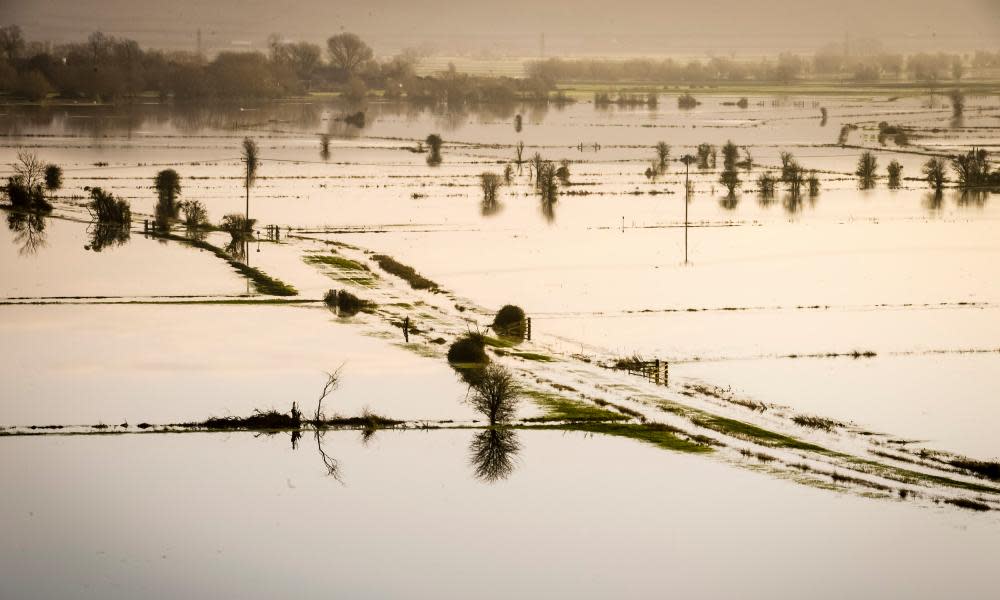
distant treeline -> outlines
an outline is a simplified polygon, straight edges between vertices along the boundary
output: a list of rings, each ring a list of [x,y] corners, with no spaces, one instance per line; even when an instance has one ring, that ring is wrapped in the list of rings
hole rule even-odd
[[[905,55],[878,51],[861,54],[849,54],[835,47],[825,47],[810,57],[783,52],[773,59],[750,61],[721,57],[684,62],[668,59],[661,60],[641,58],[622,60],[596,59],[566,59],[554,58],[531,63],[528,68],[529,75],[548,81],[584,81],[607,82],[628,81],[658,83],[763,82],[789,83],[807,77],[834,77],[866,82],[878,81],[884,78],[900,79],[905,77],[922,82],[958,80],[967,75],[969,69],[987,69],[1000,68],[1000,52],[977,51],[972,57],[946,53]]]
[[[414,70],[420,56],[408,51],[381,62],[375,60],[372,49],[353,33],[333,35],[324,49],[314,43],[282,41],[273,35],[267,52],[221,52],[210,60],[195,52],[170,52],[142,49],[136,41],[95,32],[84,42],[53,46],[38,42],[26,42],[17,26],[0,27],[0,91],[37,102],[54,94],[63,99],[84,99],[110,102],[127,101],[149,94],[180,101],[270,99],[300,95],[311,92],[339,92],[352,99],[360,99],[377,89],[384,97],[453,104],[514,101],[520,99],[547,99],[552,84],[536,79],[474,77],[451,70],[436,77],[418,77]]]
[[[845,52],[834,47],[823,48],[810,58],[783,52],[777,58],[753,62],[724,58],[680,62],[669,59],[593,60],[552,59],[529,63],[526,78],[480,77],[459,73],[454,68],[431,77],[420,77],[414,72],[421,56],[409,50],[382,61],[375,60],[373,50],[355,34],[341,33],[328,38],[326,48],[306,42],[289,42],[272,35],[267,52],[222,52],[210,59],[198,53],[142,49],[136,41],[95,32],[84,42],[57,45],[26,41],[17,25],[0,27],[0,93],[34,101],[56,96],[65,100],[130,101],[147,94],[178,101],[273,99],[315,92],[338,92],[351,99],[363,99],[375,90],[383,97],[452,105],[519,101],[566,101],[565,97],[552,93],[558,81],[685,83],[762,81],[789,82],[812,75],[833,75],[867,81],[906,75],[917,81],[960,80],[968,69],[1000,68],[1000,53],[979,52],[970,57],[948,54],[918,54],[907,57],[873,50]]]

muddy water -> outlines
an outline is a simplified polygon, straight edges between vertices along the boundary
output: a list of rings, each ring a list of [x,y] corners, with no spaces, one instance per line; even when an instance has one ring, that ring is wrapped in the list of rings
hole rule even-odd
[[[298,597],[467,597],[471,588],[481,597],[552,595],[590,598],[655,593],[665,587],[692,598],[839,598],[852,594],[933,598],[948,594],[987,598],[995,586],[990,568],[999,549],[1000,525],[995,517],[838,495],[690,456],[667,453],[628,440],[538,431],[518,432],[519,451],[508,479],[491,484],[476,479],[468,454],[473,431],[381,432],[364,445],[356,432],[329,432],[322,440],[324,451],[337,462],[341,483],[329,476],[311,437],[292,450],[287,436],[209,435],[203,434],[0,440],[0,475],[8,487],[0,502],[7,533],[0,542],[0,589],[5,597],[127,598],[219,594],[249,598],[282,596],[293,586]],[[581,464],[596,476],[580,476]]]

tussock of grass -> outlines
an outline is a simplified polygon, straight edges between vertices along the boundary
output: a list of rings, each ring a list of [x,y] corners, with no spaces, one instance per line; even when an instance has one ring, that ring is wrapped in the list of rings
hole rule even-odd
[[[563,397],[530,390],[524,390],[523,395],[529,398],[545,411],[545,416],[525,419],[529,422],[564,421],[613,421],[628,420],[628,416],[578,401]]]
[[[791,448],[810,451],[825,452],[823,448],[797,439],[770,431],[741,421],[713,415],[704,414],[695,417],[691,420],[697,425],[735,437],[768,446]]]
[[[425,289],[432,290],[436,290],[440,288],[436,283],[424,277],[418,273],[413,268],[398,262],[393,258],[386,255],[377,254],[372,256],[372,259],[376,261],[383,270],[389,273],[405,280],[414,289],[421,290]]]
[[[527,352],[514,352],[510,354],[513,355],[512,356],[534,361],[541,362],[551,362],[553,359],[549,356],[537,353]]]
[[[844,424],[838,421],[821,417],[801,415],[796,415],[791,419],[797,424],[806,427],[816,429],[821,429],[826,431],[830,431],[836,428],[841,428],[845,426]]]
[[[309,254],[304,256],[305,261],[312,264],[325,264],[339,269],[351,271],[362,271],[370,273],[370,269],[365,265],[356,261],[336,255],[316,254]]]
[[[981,512],[990,511],[991,509],[987,504],[973,500],[962,498],[956,498],[954,499],[946,499],[945,503],[953,505],[958,507]]]
[[[298,429],[301,423],[301,415],[296,411],[286,414],[272,410],[264,412],[257,410],[249,417],[213,417],[195,425],[210,429],[223,430],[235,430],[244,429],[257,430],[280,429]],[[138,425],[141,429],[143,424]]]
[[[948,464],[983,478],[993,480],[1000,480],[1000,463],[996,462],[981,461],[965,458],[957,458],[948,461]]]

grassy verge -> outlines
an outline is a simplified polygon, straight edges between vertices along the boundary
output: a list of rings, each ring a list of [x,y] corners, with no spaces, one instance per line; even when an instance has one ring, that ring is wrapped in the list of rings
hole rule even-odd
[[[369,268],[365,265],[356,261],[343,257],[331,254],[306,254],[303,259],[308,263],[313,264],[322,264],[349,271],[361,271],[370,273]]]
[[[691,418],[695,424],[730,436],[767,446],[788,448],[825,453],[827,452],[824,448],[787,436],[780,434],[740,421],[723,417],[703,413]]]
[[[712,447],[681,437],[679,431],[667,425],[656,423],[636,424],[618,423],[592,422],[533,427],[541,429],[553,429],[569,431],[578,431],[629,438],[653,445],[663,449],[692,453],[708,453],[713,451]]]
[[[595,421],[599,422],[629,420],[628,416],[571,399],[532,390],[523,392],[523,395],[529,398],[536,404],[545,411],[545,416],[526,419],[527,422],[562,421]]]
[[[434,291],[439,289],[439,286],[434,282],[424,277],[411,267],[400,263],[391,257],[386,255],[377,254],[372,257],[384,271],[403,279],[414,289],[421,290],[425,289]]]

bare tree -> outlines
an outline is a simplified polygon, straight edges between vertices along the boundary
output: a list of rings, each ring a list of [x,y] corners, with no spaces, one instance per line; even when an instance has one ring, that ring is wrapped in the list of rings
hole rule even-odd
[[[333,371],[325,373],[328,376],[326,382],[318,399],[316,409],[314,415],[315,427],[319,428],[324,419],[324,415],[322,411],[322,402],[338,387],[343,364]]]
[[[373,51],[366,43],[353,33],[343,33],[330,37],[327,41],[327,47],[331,63],[335,67],[344,71],[350,75],[356,74],[362,65],[373,58]]]
[[[470,402],[475,409],[487,417],[491,426],[509,421],[515,415],[520,391],[512,373],[507,368],[495,363],[491,363],[485,367],[482,377],[476,384]]]

